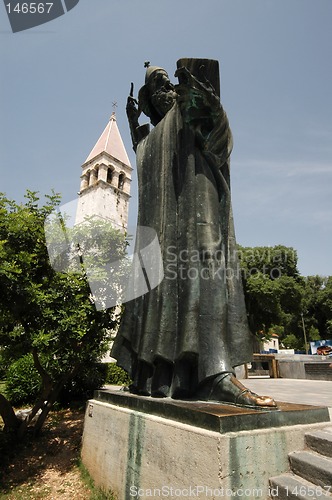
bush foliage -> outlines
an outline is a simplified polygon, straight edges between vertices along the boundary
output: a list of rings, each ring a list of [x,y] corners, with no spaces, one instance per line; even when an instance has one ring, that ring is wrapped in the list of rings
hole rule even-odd
[[[107,375],[107,364],[103,363],[93,363],[92,365],[82,368],[78,374],[66,384],[62,391],[60,398],[59,397],[61,403],[66,403],[75,400],[86,400],[92,397],[94,390],[101,388],[106,383]]]
[[[33,403],[36,399],[41,389],[41,378],[34,366],[33,358],[31,354],[27,354],[11,364],[7,372],[6,381],[6,394],[11,403],[15,406]]]
[[[131,381],[131,380],[128,374],[120,367],[114,363],[109,363],[108,365],[107,372],[106,383],[114,385],[130,385]]]
[[[66,384],[62,391],[59,401],[64,404],[74,400],[85,400],[92,397],[94,390],[101,388],[104,384],[121,385],[130,385],[131,380],[128,374],[120,367],[113,363],[94,363],[89,366],[83,367],[75,377]],[[31,354],[27,354],[11,364],[7,372],[6,383],[6,394],[12,404],[16,406],[34,403],[40,391],[41,385],[41,378],[34,366],[33,358]]]

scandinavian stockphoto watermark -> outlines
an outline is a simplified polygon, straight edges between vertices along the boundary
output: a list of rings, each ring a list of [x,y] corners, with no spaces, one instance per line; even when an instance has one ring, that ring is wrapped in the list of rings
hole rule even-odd
[[[244,251],[241,247],[230,250],[222,243],[217,249],[213,250],[207,248],[195,249],[177,249],[175,245],[166,247],[164,263],[165,279],[170,279],[193,280],[197,279],[206,280],[218,280],[225,283],[230,280],[237,279],[237,280],[246,279],[250,277],[257,278],[262,274],[271,279],[276,279],[281,277],[284,271],[284,267],[288,259],[294,260],[294,249],[273,250],[268,247],[263,250],[254,248]]]
[[[126,240],[120,230],[115,230],[111,222],[100,217],[95,216],[86,218],[83,222],[77,223],[78,199],[61,206],[58,211],[53,211],[47,218],[44,225],[46,243],[51,264],[54,270],[62,273],[77,272],[85,272],[91,291],[91,297],[98,311],[127,302],[143,295],[158,286],[164,277],[163,265],[160,247],[156,233],[152,228],[143,226],[127,229],[127,235]]]
[[[112,222],[96,216],[85,218],[83,223],[78,216],[80,207],[77,199],[60,207],[49,215],[45,222],[46,243],[51,264],[55,270],[62,273],[77,272],[84,272],[91,290],[91,299],[99,311],[129,301],[144,295],[155,288],[164,280],[175,281],[213,281],[221,286],[229,281],[240,280],[258,276],[262,272],[273,279],[280,277],[287,255],[272,253],[261,257],[271,262],[267,270],[265,264],[259,263],[260,255],[255,253],[251,256],[246,254],[247,265],[243,268],[241,264],[245,259],[240,248],[231,252],[222,245],[216,249],[203,248],[189,250],[170,245],[162,250],[155,230],[150,227],[141,226],[127,229],[126,240],[122,233],[114,229]],[[250,261],[256,265],[250,266]]]
[[[129,495],[133,498],[191,498],[243,498],[252,499],[279,498],[280,493],[287,497],[292,497],[311,498],[315,499],[330,496],[331,486],[314,486],[286,487],[279,491],[279,486],[272,487],[244,488],[233,488],[221,487],[215,488],[204,485],[193,485],[185,487],[177,487],[166,485],[157,488],[142,488],[132,485],[129,489]]]
[[[13,33],[19,32],[38,26],[51,21],[63,15],[75,7],[79,2],[79,0],[63,0],[41,1],[35,1],[7,0],[3,0]]]

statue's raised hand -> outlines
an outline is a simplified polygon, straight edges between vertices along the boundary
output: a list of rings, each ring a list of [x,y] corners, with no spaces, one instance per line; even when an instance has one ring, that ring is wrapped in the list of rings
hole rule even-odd
[[[133,93],[134,85],[132,82],[131,85],[130,93],[127,99],[126,111],[128,119],[130,124],[134,125],[135,127],[138,126],[138,120],[140,113],[138,109],[138,101],[133,97]]]

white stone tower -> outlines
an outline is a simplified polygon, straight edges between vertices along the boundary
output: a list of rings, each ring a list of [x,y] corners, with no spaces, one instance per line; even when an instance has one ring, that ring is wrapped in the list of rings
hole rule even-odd
[[[112,222],[113,227],[125,232],[128,224],[128,213],[130,194],[131,176],[132,168],[117,125],[115,113],[113,112],[107,125],[91,152],[82,166],[82,171],[77,213],[76,218],[76,223],[82,222],[86,216],[96,215]]]

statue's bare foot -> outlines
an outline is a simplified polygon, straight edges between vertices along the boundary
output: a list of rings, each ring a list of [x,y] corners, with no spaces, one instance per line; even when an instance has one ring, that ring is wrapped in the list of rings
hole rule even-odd
[[[260,396],[254,393],[247,388],[240,382],[236,378],[233,374],[229,373],[227,375],[223,374],[216,377],[209,386],[209,390],[207,392],[205,388],[198,393],[198,398],[210,401],[217,401],[221,403],[256,409],[274,410],[278,409],[275,401],[270,396]]]

